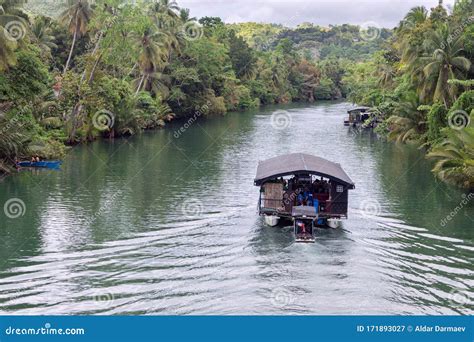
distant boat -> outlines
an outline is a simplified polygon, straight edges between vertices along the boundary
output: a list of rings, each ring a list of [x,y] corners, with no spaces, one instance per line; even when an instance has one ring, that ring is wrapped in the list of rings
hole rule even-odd
[[[59,169],[62,163],[62,161],[44,161],[34,162],[28,161],[22,161],[24,162],[19,162],[18,161],[17,166],[22,167],[43,168],[54,169]]]
[[[375,128],[380,122],[375,112],[374,113],[370,107],[358,107],[348,111],[348,117],[344,121],[344,125],[347,126],[366,128]]]

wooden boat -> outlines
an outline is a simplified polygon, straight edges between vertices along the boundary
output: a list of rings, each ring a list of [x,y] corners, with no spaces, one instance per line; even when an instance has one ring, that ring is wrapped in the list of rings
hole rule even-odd
[[[348,206],[348,191],[355,188],[354,183],[340,165],[319,157],[301,153],[293,153],[269,159],[259,163],[254,184],[260,187],[259,207],[259,214],[263,216],[267,225],[276,226],[280,221],[293,220],[296,242],[314,242],[314,227],[323,226],[337,228],[341,220],[347,218]]]
[[[368,107],[358,107],[348,111],[348,118],[344,120],[344,125],[347,126],[357,127],[363,125],[366,120],[370,118],[370,108]]]
[[[17,165],[19,167],[23,167],[40,168],[57,169],[61,166],[62,162],[63,161],[44,161],[34,162],[28,161],[24,161],[22,162],[18,162]]]

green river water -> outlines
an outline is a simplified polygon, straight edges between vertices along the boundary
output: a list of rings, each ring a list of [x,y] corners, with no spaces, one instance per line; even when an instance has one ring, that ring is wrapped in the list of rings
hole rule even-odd
[[[368,314],[474,314],[474,198],[437,181],[430,172],[432,163],[415,147],[382,142],[368,132],[359,133],[343,126],[343,119],[350,104],[333,102],[307,106],[268,107],[255,112],[229,114],[225,117],[202,119],[179,134],[175,134],[183,123],[176,123],[162,131],[148,132],[134,138],[99,142],[71,149],[60,171],[25,170],[0,182],[0,314]],[[315,244],[295,244],[291,227],[267,228],[257,213],[258,188],[252,185],[258,161],[289,152],[306,152],[340,163],[357,186],[349,195],[349,217],[340,229],[318,229]],[[277,112],[282,120],[272,123],[272,114]]]

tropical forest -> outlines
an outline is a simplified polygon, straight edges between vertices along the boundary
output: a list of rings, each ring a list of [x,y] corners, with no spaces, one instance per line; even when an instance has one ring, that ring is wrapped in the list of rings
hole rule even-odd
[[[325,27],[310,23],[297,23],[294,27],[256,22],[228,24],[217,17],[196,17],[173,0],[124,1],[118,0],[69,0],[64,2],[25,0],[0,0],[0,172],[11,173],[15,168],[15,161],[36,156],[46,159],[62,158],[72,146],[88,143],[98,139],[112,139],[139,134],[145,130],[164,129],[172,121],[194,120],[199,116],[222,116],[229,112],[246,111],[269,105],[346,99],[355,104],[373,107],[381,123],[376,129],[378,136],[398,144],[414,144],[434,161],[433,173],[441,180],[461,188],[474,188],[474,80],[474,4],[468,0],[459,0],[450,11],[440,3],[436,8],[414,7],[395,28],[365,27],[348,24]]]

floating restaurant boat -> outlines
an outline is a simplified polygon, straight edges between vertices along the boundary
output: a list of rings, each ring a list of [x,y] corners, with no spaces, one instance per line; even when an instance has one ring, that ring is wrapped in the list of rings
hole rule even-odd
[[[363,125],[371,116],[370,109],[372,108],[368,107],[358,107],[348,111],[348,118],[344,120],[344,125],[347,126],[357,127]]]
[[[296,242],[314,242],[314,226],[328,226],[337,229],[341,220],[347,218],[348,208],[348,191],[355,188],[354,183],[339,164],[312,155],[300,153],[293,153],[272,158],[259,163],[254,184],[260,187],[259,207],[259,214],[264,217],[266,225],[275,226],[282,221],[293,221]]]

